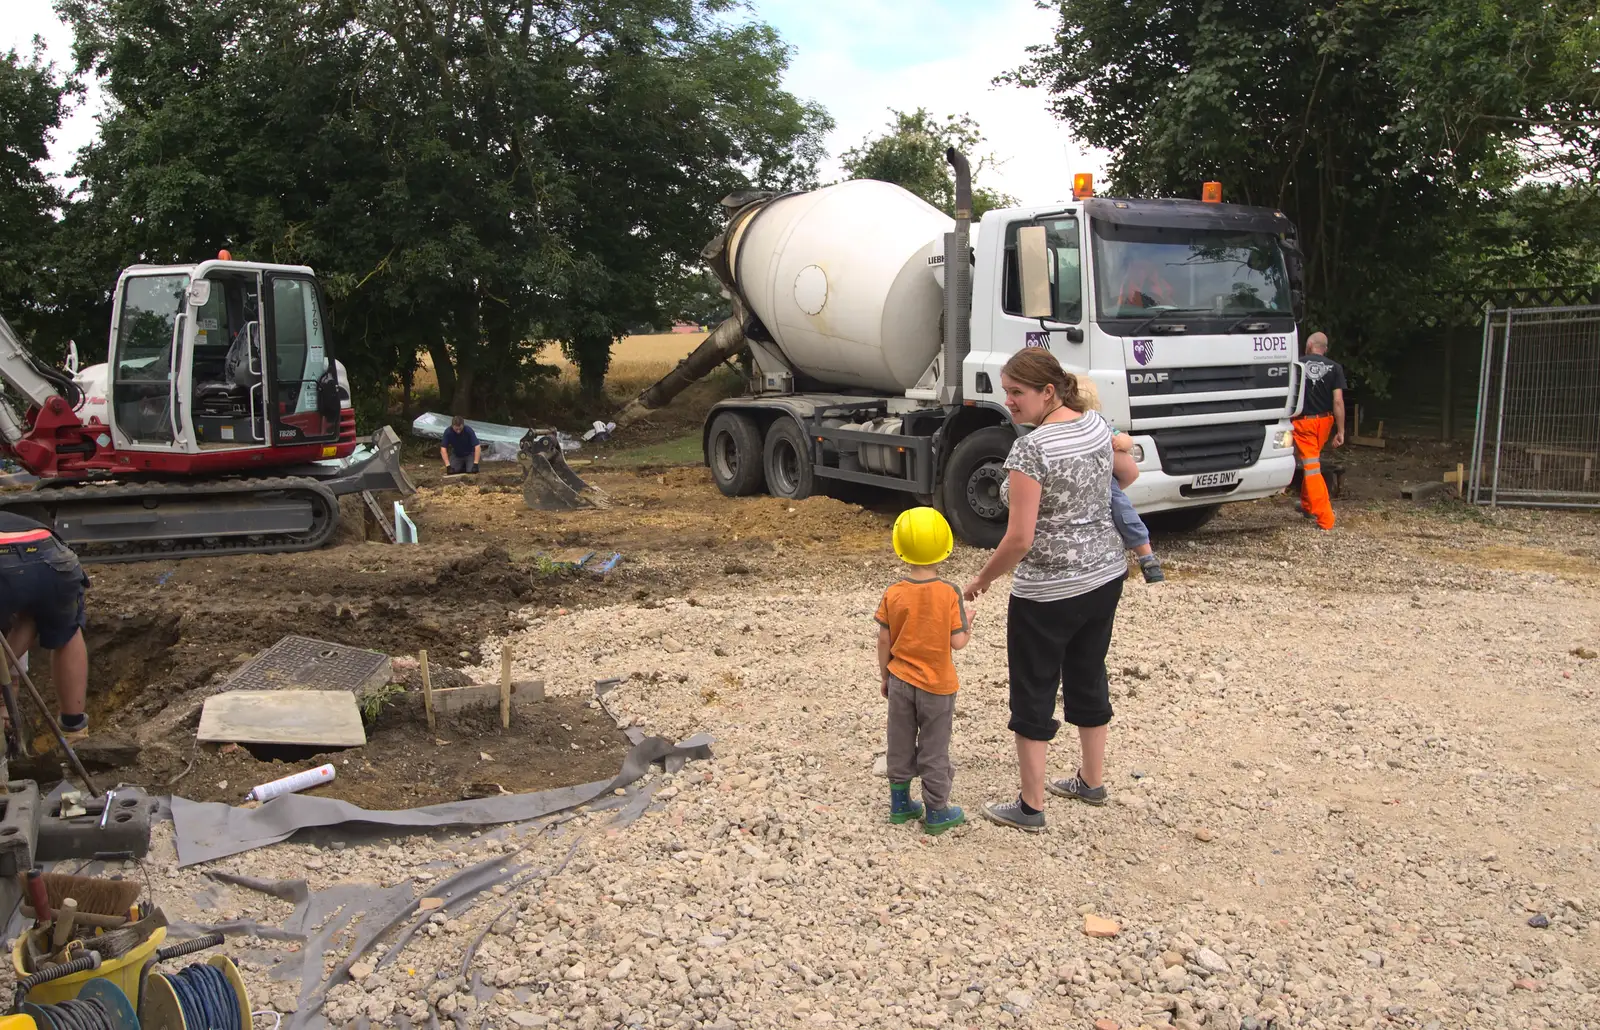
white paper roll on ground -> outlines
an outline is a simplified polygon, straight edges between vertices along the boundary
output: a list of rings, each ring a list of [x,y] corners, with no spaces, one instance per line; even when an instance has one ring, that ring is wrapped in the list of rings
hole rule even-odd
[[[283,794],[298,792],[313,786],[332,781],[335,777],[335,767],[331,764],[325,764],[316,768],[291,775],[254,787],[247,796],[246,800],[265,801]]]

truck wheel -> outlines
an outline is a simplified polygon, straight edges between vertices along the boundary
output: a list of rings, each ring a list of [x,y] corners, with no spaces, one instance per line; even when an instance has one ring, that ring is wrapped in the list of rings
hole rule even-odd
[[[1152,532],[1173,533],[1185,533],[1197,530],[1213,519],[1220,509],[1220,505],[1204,505],[1194,507],[1166,510],[1142,516],[1143,521]]]
[[[763,465],[769,492],[772,496],[795,500],[805,499],[814,493],[814,474],[811,454],[805,436],[792,419],[785,417],[776,421],[769,429],[765,440]]]
[[[965,438],[953,449],[944,478],[944,511],[951,520],[956,535],[969,545],[992,549],[998,545],[1005,533],[1009,512],[1000,498],[1000,487],[1007,475],[1002,465],[1017,437],[1009,426],[992,426],[978,431]]]
[[[713,419],[708,433],[707,462],[719,490],[726,496],[746,496],[760,492],[763,486],[761,434],[753,419],[738,412],[722,412]]]

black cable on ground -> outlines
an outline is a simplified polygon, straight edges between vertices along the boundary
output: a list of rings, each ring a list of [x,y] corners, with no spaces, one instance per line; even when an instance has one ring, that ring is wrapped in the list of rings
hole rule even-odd
[[[466,976],[479,947],[496,922],[507,914],[517,902],[514,897],[522,888],[535,881],[545,881],[562,873],[570,862],[584,838],[585,833],[578,833],[559,866],[551,873],[534,872],[515,881],[510,885],[505,896],[509,899],[504,907],[486,924],[465,951],[460,972],[461,976]]]

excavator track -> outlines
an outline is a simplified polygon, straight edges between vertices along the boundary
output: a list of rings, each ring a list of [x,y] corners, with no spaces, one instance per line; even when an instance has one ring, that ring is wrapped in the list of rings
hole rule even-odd
[[[339,499],[326,483],[310,477],[281,477],[182,483],[97,483],[41,484],[33,490],[0,494],[0,508],[50,524],[85,563],[129,562],[207,556],[278,553],[313,550],[327,544],[338,527]]]

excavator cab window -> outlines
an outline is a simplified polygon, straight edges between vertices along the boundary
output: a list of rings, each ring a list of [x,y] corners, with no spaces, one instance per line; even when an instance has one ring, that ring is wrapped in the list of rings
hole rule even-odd
[[[336,439],[339,431],[339,410],[327,411],[319,404],[318,383],[331,366],[326,337],[326,322],[316,281],[310,278],[273,275],[268,278],[270,305],[267,321],[268,344],[272,359],[272,409],[274,442],[283,444]]]
[[[168,274],[129,277],[125,280],[120,305],[114,361],[112,399],[118,428],[136,443],[171,445],[176,437],[175,415],[171,403],[175,372],[174,353],[180,345],[189,276]]]
[[[196,438],[203,449],[261,445],[267,441],[263,397],[262,331],[259,275],[251,272],[239,274],[212,274],[210,299],[196,311],[197,320],[192,379]]]

